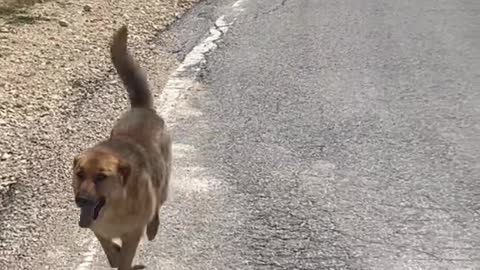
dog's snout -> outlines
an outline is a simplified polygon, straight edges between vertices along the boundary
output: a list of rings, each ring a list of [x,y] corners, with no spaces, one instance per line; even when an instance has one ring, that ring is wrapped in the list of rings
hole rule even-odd
[[[84,207],[95,205],[95,200],[89,196],[88,196],[84,194],[79,194],[81,195],[76,196],[75,201],[76,205],[81,208]]]

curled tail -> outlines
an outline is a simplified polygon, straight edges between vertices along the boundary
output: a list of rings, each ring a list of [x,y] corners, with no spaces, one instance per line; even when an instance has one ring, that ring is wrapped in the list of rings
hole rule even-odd
[[[121,26],[114,35],[110,48],[111,55],[111,59],[115,68],[127,90],[131,106],[131,107],[152,108],[153,106],[153,99],[146,79],[142,71],[127,49],[127,41],[128,31],[126,26]]]

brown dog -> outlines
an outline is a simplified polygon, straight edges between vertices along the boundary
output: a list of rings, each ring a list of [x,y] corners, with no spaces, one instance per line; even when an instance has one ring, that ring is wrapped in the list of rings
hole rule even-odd
[[[111,267],[117,267],[121,270],[130,270],[140,240],[145,231],[149,240],[153,240],[156,236],[159,224],[158,210],[167,198],[171,158],[171,141],[163,120],[154,110],[152,96],[145,78],[127,49],[127,27],[123,26],[115,33],[111,47],[111,59],[128,92],[131,108],[116,123],[109,138],[86,150],[74,159],[73,187],[77,206],[81,209],[79,226],[83,228],[89,228],[94,232],[105,252]],[[112,238],[120,238],[122,242],[121,247],[113,242]]]

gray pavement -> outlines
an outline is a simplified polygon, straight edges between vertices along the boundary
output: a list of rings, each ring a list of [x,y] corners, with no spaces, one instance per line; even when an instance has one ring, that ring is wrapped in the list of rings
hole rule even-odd
[[[162,229],[158,239],[144,245],[136,260],[152,269],[472,269],[480,268],[480,1],[470,0],[451,1],[309,0],[246,0],[245,9],[204,65],[199,84],[193,89],[189,89],[172,122],[175,138],[175,169],[172,199],[162,213]],[[183,25],[197,25],[190,21],[199,20],[198,12],[193,11]],[[96,257],[97,268],[106,263],[103,254]],[[211,1],[198,8],[212,7],[217,3]]]

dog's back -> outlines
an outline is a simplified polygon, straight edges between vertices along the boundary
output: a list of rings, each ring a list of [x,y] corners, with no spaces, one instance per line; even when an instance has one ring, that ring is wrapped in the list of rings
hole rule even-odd
[[[156,112],[153,107],[153,98],[144,74],[127,49],[127,27],[122,27],[115,33],[110,49],[112,62],[127,90],[131,107],[116,123],[111,132],[111,139],[120,138],[129,138],[144,148],[151,172],[153,186],[157,188],[157,207],[160,207],[166,199],[168,191],[168,183],[170,174],[171,152],[171,141],[170,136],[166,130],[164,121]]]

